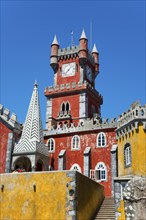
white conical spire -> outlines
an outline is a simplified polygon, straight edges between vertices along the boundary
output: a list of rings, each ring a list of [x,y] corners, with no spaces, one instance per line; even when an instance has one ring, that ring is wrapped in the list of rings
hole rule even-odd
[[[98,51],[96,47],[96,44],[94,44],[92,51],[92,53],[98,53]]]
[[[56,35],[55,34],[54,39],[52,43],[52,45],[56,44],[54,45],[59,45],[59,43],[58,43]]]
[[[30,103],[24,126],[21,139],[23,140],[24,139],[38,141],[42,140],[42,128],[40,114],[40,107],[38,93],[38,86],[36,82],[35,82],[33,91]]]
[[[80,39],[87,39],[84,29],[83,29]]]
[[[23,129],[22,134],[20,141],[14,148],[14,153],[23,152],[37,152],[37,151],[46,155],[47,154],[48,154],[46,147],[43,142],[43,134],[41,118],[40,111],[40,106],[38,92],[38,86],[36,80],[34,86],[34,87],[27,114]]]

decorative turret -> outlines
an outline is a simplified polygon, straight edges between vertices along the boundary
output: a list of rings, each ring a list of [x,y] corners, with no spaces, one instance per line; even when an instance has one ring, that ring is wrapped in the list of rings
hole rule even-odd
[[[58,65],[58,53],[59,45],[57,39],[55,34],[55,36],[51,46],[51,52],[50,61],[50,65],[54,71],[55,73],[57,71]]]
[[[99,72],[99,54],[95,44],[94,45],[92,50],[92,54],[94,58],[95,66],[95,70],[96,76]]]
[[[86,63],[88,55],[88,40],[84,31],[83,29],[79,42],[80,41],[79,57],[80,64],[83,65]]]
[[[23,130],[21,138],[18,144],[15,145],[13,153],[12,169],[21,168],[26,170],[24,171],[35,171],[35,170],[39,171],[44,170],[48,170],[48,151],[43,141],[43,134],[41,118],[40,112],[40,108],[38,92],[38,86],[36,82],[35,82],[33,91],[26,118],[23,128]]]

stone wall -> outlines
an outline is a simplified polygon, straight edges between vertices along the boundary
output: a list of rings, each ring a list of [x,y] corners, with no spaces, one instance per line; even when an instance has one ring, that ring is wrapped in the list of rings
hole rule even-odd
[[[125,205],[125,210],[126,220],[145,220],[146,218],[146,177],[136,176],[135,176],[128,182],[123,192],[123,197]]]

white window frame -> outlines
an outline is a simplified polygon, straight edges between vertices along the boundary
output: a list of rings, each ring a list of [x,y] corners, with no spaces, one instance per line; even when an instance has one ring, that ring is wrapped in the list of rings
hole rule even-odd
[[[60,111],[64,112],[67,111],[70,111],[70,102],[68,101],[64,102],[64,100],[61,104]],[[68,110],[67,109],[67,103],[69,108]],[[63,103],[64,105],[64,111],[63,108]]]
[[[106,134],[104,132],[100,132],[97,136],[97,147],[106,147]]]
[[[90,169],[90,178],[93,180],[95,180],[95,170],[94,169]]]
[[[78,135],[74,135],[72,138],[71,149],[74,150],[79,150],[80,148],[80,137]]]
[[[64,102],[61,103],[60,111],[64,112],[66,108],[66,103]],[[63,108],[63,104],[64,106],[64,111]]]
[[[91,169],[90,172],[90,178],[98,182],[106,182],[107,180],[107,170],[105,164],[103,162],[99,162],[96,166],[94,170]],[[104,175],[104,179],[103,177]]]
[[[81,167],[76,163],[72,165],[70,169],[70,170],[77,171],[81,173]]]
[[[124,155],[125,167],[128,166],[132,165],[131,164],[131,145],[128,143],[126,143],[124,147]]]
[[[48,147],[48,152],[55,152],[55,140],[53,138],[49,138],[48,141],[47,145]],[[51,146],[49,146],[49,143],[50,142],[52,143],[50,145],[53,145]]]

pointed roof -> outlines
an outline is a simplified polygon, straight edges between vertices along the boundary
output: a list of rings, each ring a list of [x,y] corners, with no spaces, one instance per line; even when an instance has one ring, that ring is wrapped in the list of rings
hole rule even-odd
[[[96,47],[96,44],[94,44],[92,51],[92,53],[98,53],[98,51]]]
[[[80,39],[87,39],[84,29],[83,29]]]
[[[43,154],[48,155],[48,151],[46,146],[44,145],[43,138],[43,134],[41,117],[40,112],[40,106],[38,92],[38,86],[36,80],[35,82],[28,110],[25,122],[24,124],[21,138],[18,144],[14,146],[14,152],[12,153],[33,152],[38,152]]]
[[[54,45],[59,45],[59,43],[58,43],[56,35],[55,34],[54,39],[52,43],[52,45],[56,44]]]

